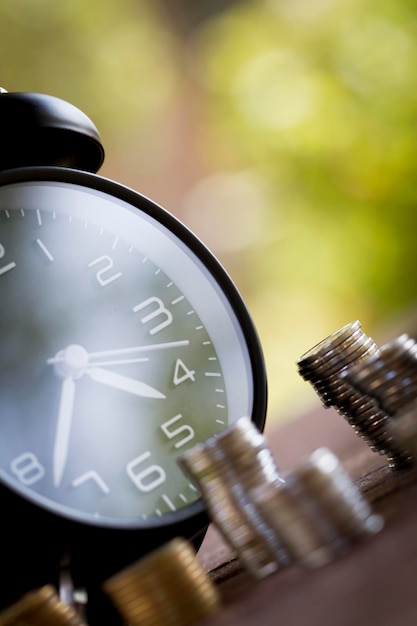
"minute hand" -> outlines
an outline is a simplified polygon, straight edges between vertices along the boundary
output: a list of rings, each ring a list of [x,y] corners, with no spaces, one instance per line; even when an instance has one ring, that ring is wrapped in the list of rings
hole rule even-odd
[[[90,367],[85,369],[85,374],[97,382],[101,383],[138,396],[145,397],[162,399],[167,397],[156,389],[145,383],[98,367]]]
[[[131,355],[137,353],[154,351],[185,346],[189,345],[189,340],[179,340],[175,341],[153,344],[148,344],[126,348],[108,350],[88,353],[89,359],[102,358]],[[91,366],[95,363],[91,362]]]

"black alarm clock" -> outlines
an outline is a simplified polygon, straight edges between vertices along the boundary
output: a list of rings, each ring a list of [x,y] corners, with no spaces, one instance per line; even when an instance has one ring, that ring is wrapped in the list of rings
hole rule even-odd
[[[96,127],[81,111],[59,99],[39,94],[0,92],[0,480],[3,575],[0,606],[10,604],[24,592],[49,582],[61,586],[63,562],[75,588],[87,590],[89,624],[118,624],[100,591],[102,581],[144,554],[178,535],[201,543],[208,521],[198,489],[177,463],[177,457],[192,446],[222,431],[246,414],[263,430],[267,398],[266,374],[260,343],[246,306],[227,273],[199,239],[167,211],[139,193],[96,174],[105,156]]]

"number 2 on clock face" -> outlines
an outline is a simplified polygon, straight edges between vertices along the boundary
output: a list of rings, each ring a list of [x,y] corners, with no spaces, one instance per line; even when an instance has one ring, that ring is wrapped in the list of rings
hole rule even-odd
[[[16,263],[12,262],[11,262],[0,267],[0,276],[8,272],[16,267]],[[5,251],[4,247],[1,243],[0,246],[0,262],[5,255]]]

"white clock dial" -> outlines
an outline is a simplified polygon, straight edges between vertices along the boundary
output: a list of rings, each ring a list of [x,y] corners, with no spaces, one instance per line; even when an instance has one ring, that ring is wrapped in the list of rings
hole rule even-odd
[[[265,417],[266,387],[262,356],[255,330],[242,301],[230,279],[202,244],[171,216],[142,196],[95,175],[46,169],[0,177],[0,415],[0,477],[3,483],[44,507],[68,517],[97,524],[124,527],[157,525],[202,509],[196,488],[178,467],[176,459],[184,450],[219,432],[244,415],[252,415],[261,428]]]

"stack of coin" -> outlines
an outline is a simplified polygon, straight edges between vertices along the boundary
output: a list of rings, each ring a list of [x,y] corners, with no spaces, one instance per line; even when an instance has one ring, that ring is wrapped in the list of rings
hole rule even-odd
[[[356,540],[377,532],[382,528],[383,522],[380,516],[373,514],[369,505],[343,468],[335,455],[325,448],[320,448],[287,475],[284,483],[277,487],[266,484],[253,490],[252,499],[270,525],[280,537],[293,560],[307,567],[319,567],[331,561],[337,556],[346,552]]]
[[[216,613],[220,605],[220,598],[218,590],[206,574],[196,558],[194,550],[187,540],[177,538],[151,553],[106,581],[103,588],[113,602],[125,622],[131,626],[189,626]]]
[[[282,481],[263,436],[249,418],[241,418],[232,427],[185,452],[178,461],[197,483],[204,499],[211,518],[228,543],[237,553],[243,566],[256,578],[262,578],[274,572],[282,565],[289,564],[288,556],[279,539],[262,517],[249,496],[250,490],[261,484],[279,485]]]
[[[344,374],[345,379],[357,390],[374,398],[379,407],[391,418],[387,428],[397,445],[404,445],[409,439],[413,448],[414,433],[417,429],[417,414],[415,409],[417,401],[417,342],[405,333],[397,338],[381,347],[379,354],[373,356],[348,368]],[[414,453],[408,450],[406,444],[402,454],[409,455],[410,464],[413,460]]]
[[[345,367],[379,351],[374,341],[362,332],[360,321],[354,321],[331,334],[300,357],[297,362],[299,372],[303,379],[311,383],[325,406],[343,406],[349,402],[349,397],[345,398],[345,387],[340,379],[339,374]]]
[[[232,482],[240,481],[246,490],[260,483],[266,482],[271,483],[282,482],[282,478],[277,469],[275,462],[263,436],[248,417],[240,418],[231,428],[225,430],[219,435],[208,440],[205,445],[207,449],[212,451],[213,456],[223,464],[225,470],[230,476]]]
[[[0,626],[85,626],[72,607],[60,601],[53,586],[45,586],[37,590],[30,592],[25,595],[15,604],[0,612]]]
[[[378,406],[373,397],[353,387],[343,375],[347,369],[366,360],[379,355],[379,349],[373,340],[363,333],[359,321],[355,321],[343,327],[329,336],[299,358],[297,363],[299,372],[303,379],[311,383],[325,407],[333,407],[353,428],[358,435],[363,438],[372,450],[386,456],[391,469],[398,469],[408,466],[409,459],[397,445],[390,433],[388,427],[389,419],[386,413]]]
[[[417,341],[404,334],[381,347],[379,353],[367,359],[348,368],[345,374],[345,378],[353,386],[361,392],[372,396],[387,415],[394,416],[406,406],[417,399]]]

